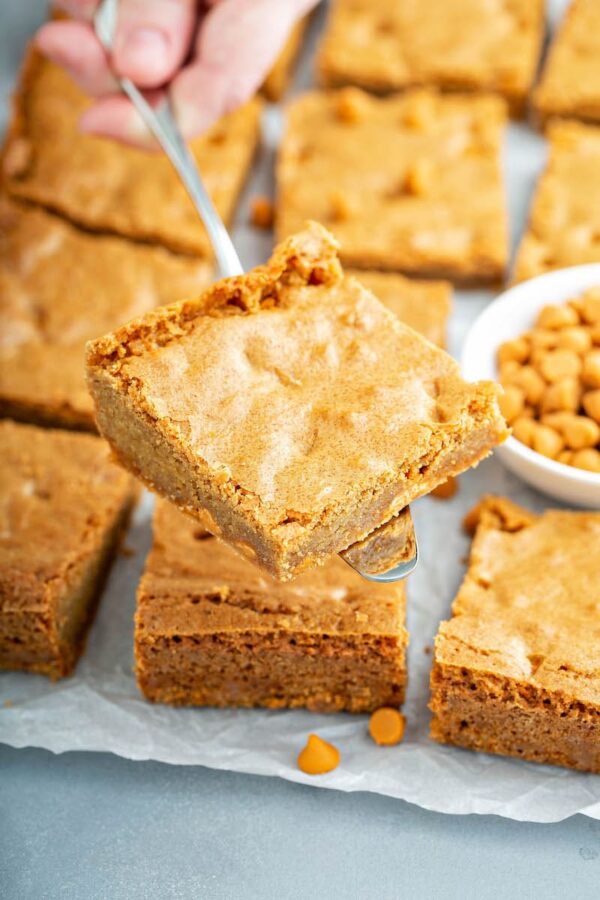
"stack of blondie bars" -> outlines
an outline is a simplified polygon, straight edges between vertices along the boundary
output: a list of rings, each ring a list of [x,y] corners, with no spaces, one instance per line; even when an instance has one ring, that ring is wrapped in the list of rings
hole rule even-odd
[[[276,166],[275,250],[267,265],[210,286],[214,267],[207,234],[166,159],[79,132],[78,120],[90,102],[63,71],[30,48],[23,64],[1,160],[0,215],[0,481],[0,668],[29,670],[57,678],[71,673],[81,651],[102,585],[142,483],[156,493],[152,546],[137,593],[133,648],[138,686],[150,701],[174,704],[364,712],[403,704],[407,681],[406,585],[369,583],[356,570],[406,530],[408,503],[437,490],[486,456],[507,434],[494,384],[466,384],[444,349],[452,286],[499,285],[507,275],[510,231],[500,154],[508,117],[524,117],[531,95],[537,120],[546,128],[551,150],[513,273],[519,279],[559,266],[600,259],[595,198],[600,186],[600,53],[594,0],[574,0],[535,89],[545,30],[544,0],[432,0],[424,5],[401,0],[333,0],[316,58],[318,87],[290,101]],[[468,573],[437,639],[431,679],[432,737],[443,743],[600,772],[600,568],[600,513],[548,512],[536,517],[503,498],[485,497],[467,519],[475,534]],[[308,25],[300,21],[260,93],[190,144],[204,181],[223,220],[229,225],[257,150],[264,99],[278,100],[286,89]]]

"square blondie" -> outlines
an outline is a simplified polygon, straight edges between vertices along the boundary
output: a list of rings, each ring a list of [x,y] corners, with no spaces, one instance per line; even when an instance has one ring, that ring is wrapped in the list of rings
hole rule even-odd
[[[150,153],[107,139],[81,133],[78,120],[91,102],[61,68],[29,49],[14,99],[14,108],[2,157],[3,185],[11,195],[42,205],[93,231],[114,233],[131,239],[160,244],[172,250],[195,255],[212,256],[210,242],[196,211],[171,163],[164,154]],[[256,98],[222,119],[204,135],[191,141],[190,146],[208,192],[224,222],[230,223],[259,140],[262,101]]]
[[[454,603],[452,620],[442,623],[437,636],[431,681],[432,737],[441,743],[600,773],[600,628],[599,605],[600,513],[550,510],[536,516],[502,498],[488,497],[468,516],[469,527],[476,528],[468,571]]]
[[[429,277],[440,277],[463,283],[500,282],[508,260],[508,224],[500,161],[501,138],[505,124],[504,102],[493,96],[443,96],[435,91],[419,90],[385,98],[373,97],[353,87],[337,92],[307,92],[290,104],[277,166],[278,195],[276,225],[280,238],[297,231],[308,217],[329,226],[341,243],[341,259],[348,267],[396,271]]]
[[[429,0],[425,3],[403,0],[334,0],[318,57],[320,81],[326,86],[356,85],[377,92],[392,92],[419,85],[433,85],[448,91],[493,91],[503,95],[516,115],[523,112],[529,90],[535,77],[545,28],[544,0]]]
[[[305,707],[312,710],[361,712],[403,703],[406,683],[405,585],[369,585],[336,556],[290,585],[277,583],[165,501],[158,501],[154,518],[154,541],[138,590],[135,623],[135,655],[138,686],[148,699],[169,704],[277,708]]]
[[[0,415],[34,423],[95,431],[93,404],[85,383],[85,342],[154,307],[197,292],[210,284],[212,267],[208,261],[174,254],[164,248],[130,242],[116,236],[89,234],[39,207],[28,206],[0,194]]]
[[[600,261],[600,244],[598,240],[600,233],[600,128],[573,121],[555,121],[548,124],[549,156],[546,168],[539,180],[532,203],[527,227],[517,252],[514,274],[514,281],[521,281],[558,268]]]
[[[490,382],[471,384],[462,381],[456,362],[396,318],[355,279],[343,276],[333,237],[315,223],[277,248],[268,264],[239,277],[221,280],[198,298],[155,310],[87,346],[88,383],[95,402],[99,429],[110,442],[118,459],[155,491],[204,522],[209,531],[223,537],[282,581],[363,539],[415,499],[486,456],[508,433],[497,405],[498,387]]]
[[[107,445],[96,436],[42,429],[5,420],[0,422],[0,482],[2,501],[0,516],[0,669],[30,670],[56,679],[70,674],[81,652],[102,586],[134,501],[135,488],[133,479],[110,461]]]
[[[551,45],[541,78],[533,96],[534,109],[542,123],[552,116],[580,119],[593,122],[600,122],[600,6],[596,0],[574,0],[569,5],[557,34]]]
[[[346,273],[355,277],[403,322],[440,347],[446,347],[447,329],[451,308],[452,287],[448,282],[410,279],[396,273],[349,269]]]

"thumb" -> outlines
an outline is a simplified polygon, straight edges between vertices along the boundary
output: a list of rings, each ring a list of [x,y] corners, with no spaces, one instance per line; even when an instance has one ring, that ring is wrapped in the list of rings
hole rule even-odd
[[[169,81],[180,67],[189,50],[196,20],[196,0],[123,0],[119,5],[118,18],[112,60],[116,73],[131,80],[141,88],[159,87]]]

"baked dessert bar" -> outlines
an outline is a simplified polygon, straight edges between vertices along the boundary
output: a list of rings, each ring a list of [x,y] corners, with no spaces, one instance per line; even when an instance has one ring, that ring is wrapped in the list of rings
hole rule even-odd
[[[503,498],[486,497],[467,519],[468,526],[476,529],[467,573],[454,603],[452,620],[442,623],[437,636],[431,681],[432,737],[441,743],[600,773],[600,632],[599,603],[600,513],[551,510],[535,516]]]
[[[160,247],[133,243],[116,236],[94,235],[83,231],[41,208],[22,204],[0,195],[0,415],[40,424],[95,431],[92,401],[85,384],[84,361],[85,342],[157,305],[195,294],[210,283],[212,267],[208,261],[174,254]]]
[[[54,679],[70,674],[80,654],[102,585],[132,507],[135,491],[133,479],[112,463],[105,443],[95,436],[37,428],[5,420],[0,422],[0,611],[0,669],[22,669],[47,675]]]
[[[261,92],[270,102],[277,102],[281,99],[288,89],[292,80],[294,68],[302,45],[309,20],[309,15],[299,20],[293,28],[279,55],[261,88]]]
[[[91,230],[119,234],[125,237],[160,244],[173,250],[196,255],[211,256],[210,243],[196,211],[165,154],[153,154],[106,139],[81,133],[77,122],[90,102],[64,71],[31,49],[27,55],[14,100],[14,108],[2,159],[3,182],[10,194],[42,205]],[[192,141],[190,145],[207,189],[224,221],[230,223],[259,139],[261,99],[254,99],[217,123],[207,134]]]
[[[415,85],[434,85],[449,91],[494,91],[504,96],[515,114],[522,113],[536,73],[544,32],[544,0],[492,0],[484,3],[479,0],[430,0],[426,3],[402,0],[334,0],[318,59],[319,77],[325,86],[357,85],[376,92],[398,91]]]
[[[594,122],[600,122],[600,6],[596,0],[572,0],[550,49],[539,84],[533,94],[533,105],[539,119],[543,122],[550,116],[577,118]]]
[[[508,259],[508,229],[499,150],[506,116],[503,101],[493,96],[444,96],[426,89],[386,98],[373,97],[357,89],[348,88],[338,92],[308,92],[291,103],[277,166],[278,185],[277,230],[280,238],[297,231],[309,217],[331,228],[341,244],[341,257],[345,265],[365,269],[393,270],[468,283],[500,282]]]
[[[346,562],[359,572],[368,575],[378,575],[389,571],[399,565],[413,560],[417,551],[416,539],[410,509],[407,507],[391,520],[373,531],[364,539],[355,543],[339,554]]]
[[[405,585],[370,585],[335,556],[322,567],[306,573],[291,585],[279,584],[166,502],[158,501],[154,519],[154,541],[138,591],[135,624],[135,654],[138,685],[148,700],[173,704],[248,707],[305,707],[317,711],[368,711],[387,704],[395,706],[403,702],[406,682]]]
[[[600,245],[598,238],[600,231],[600,129],[577,122],[555,121],[548,125],[549,157],[546,169],[540,178],[532,203],[528,225],[517,254],[514,275],[514,281],[521,281],[554,269],[580,264],[600,261]]]
[[[403,322],[422,334],[429,340],[441,347],[446,347],[447,325],[451,310],[452,287],[448,282],[410,279],[396,273],[371,271],[347,270],[347,274],[354,276]]]
[[[475,464],[507,435],[497,404],[497,387],[491,383],[468,384],[461,379],[455,361],[402,323],[353,278],[342,276],[334,238],[315,223],[277,248],[269,263],[239,277],[222,280],[198,298],[153,311],[87,346],[88,384],[95,400],[99,430],[108,438],[119,460],[151,488],[191,514],[201,515],[208,530],[227,540],[283,581],[361,539],[450,476]]]

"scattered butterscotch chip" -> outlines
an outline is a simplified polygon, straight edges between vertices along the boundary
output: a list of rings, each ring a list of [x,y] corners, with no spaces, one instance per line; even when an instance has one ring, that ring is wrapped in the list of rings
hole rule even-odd
[[[272,227],[274,218],[274,209],[272,201],[267,196],[259,195],[252,199],[250,220],[252,225],[259,228],[267,230]]]
[[[438,499],[442,499],[444,500],[452,498],[458,492],[458,479],[455,477],[451,477],[441,484],[432,491],[430,495]]]
[[[376,744],[383,746],[388,746],[397,744],[403,739],[405,728],[405,718],[397,709],[390,707],[382,707],[372,713],[369,722],[369,733]]]
[[[297,764],[300,770],[309,775],[318,775],[327,773],[335,769],[339,765],[340,759],[340,752],[336,747],[321,738],[315,734],[310,734],[307,741],[306,745],[299,754],[297,760]]]

